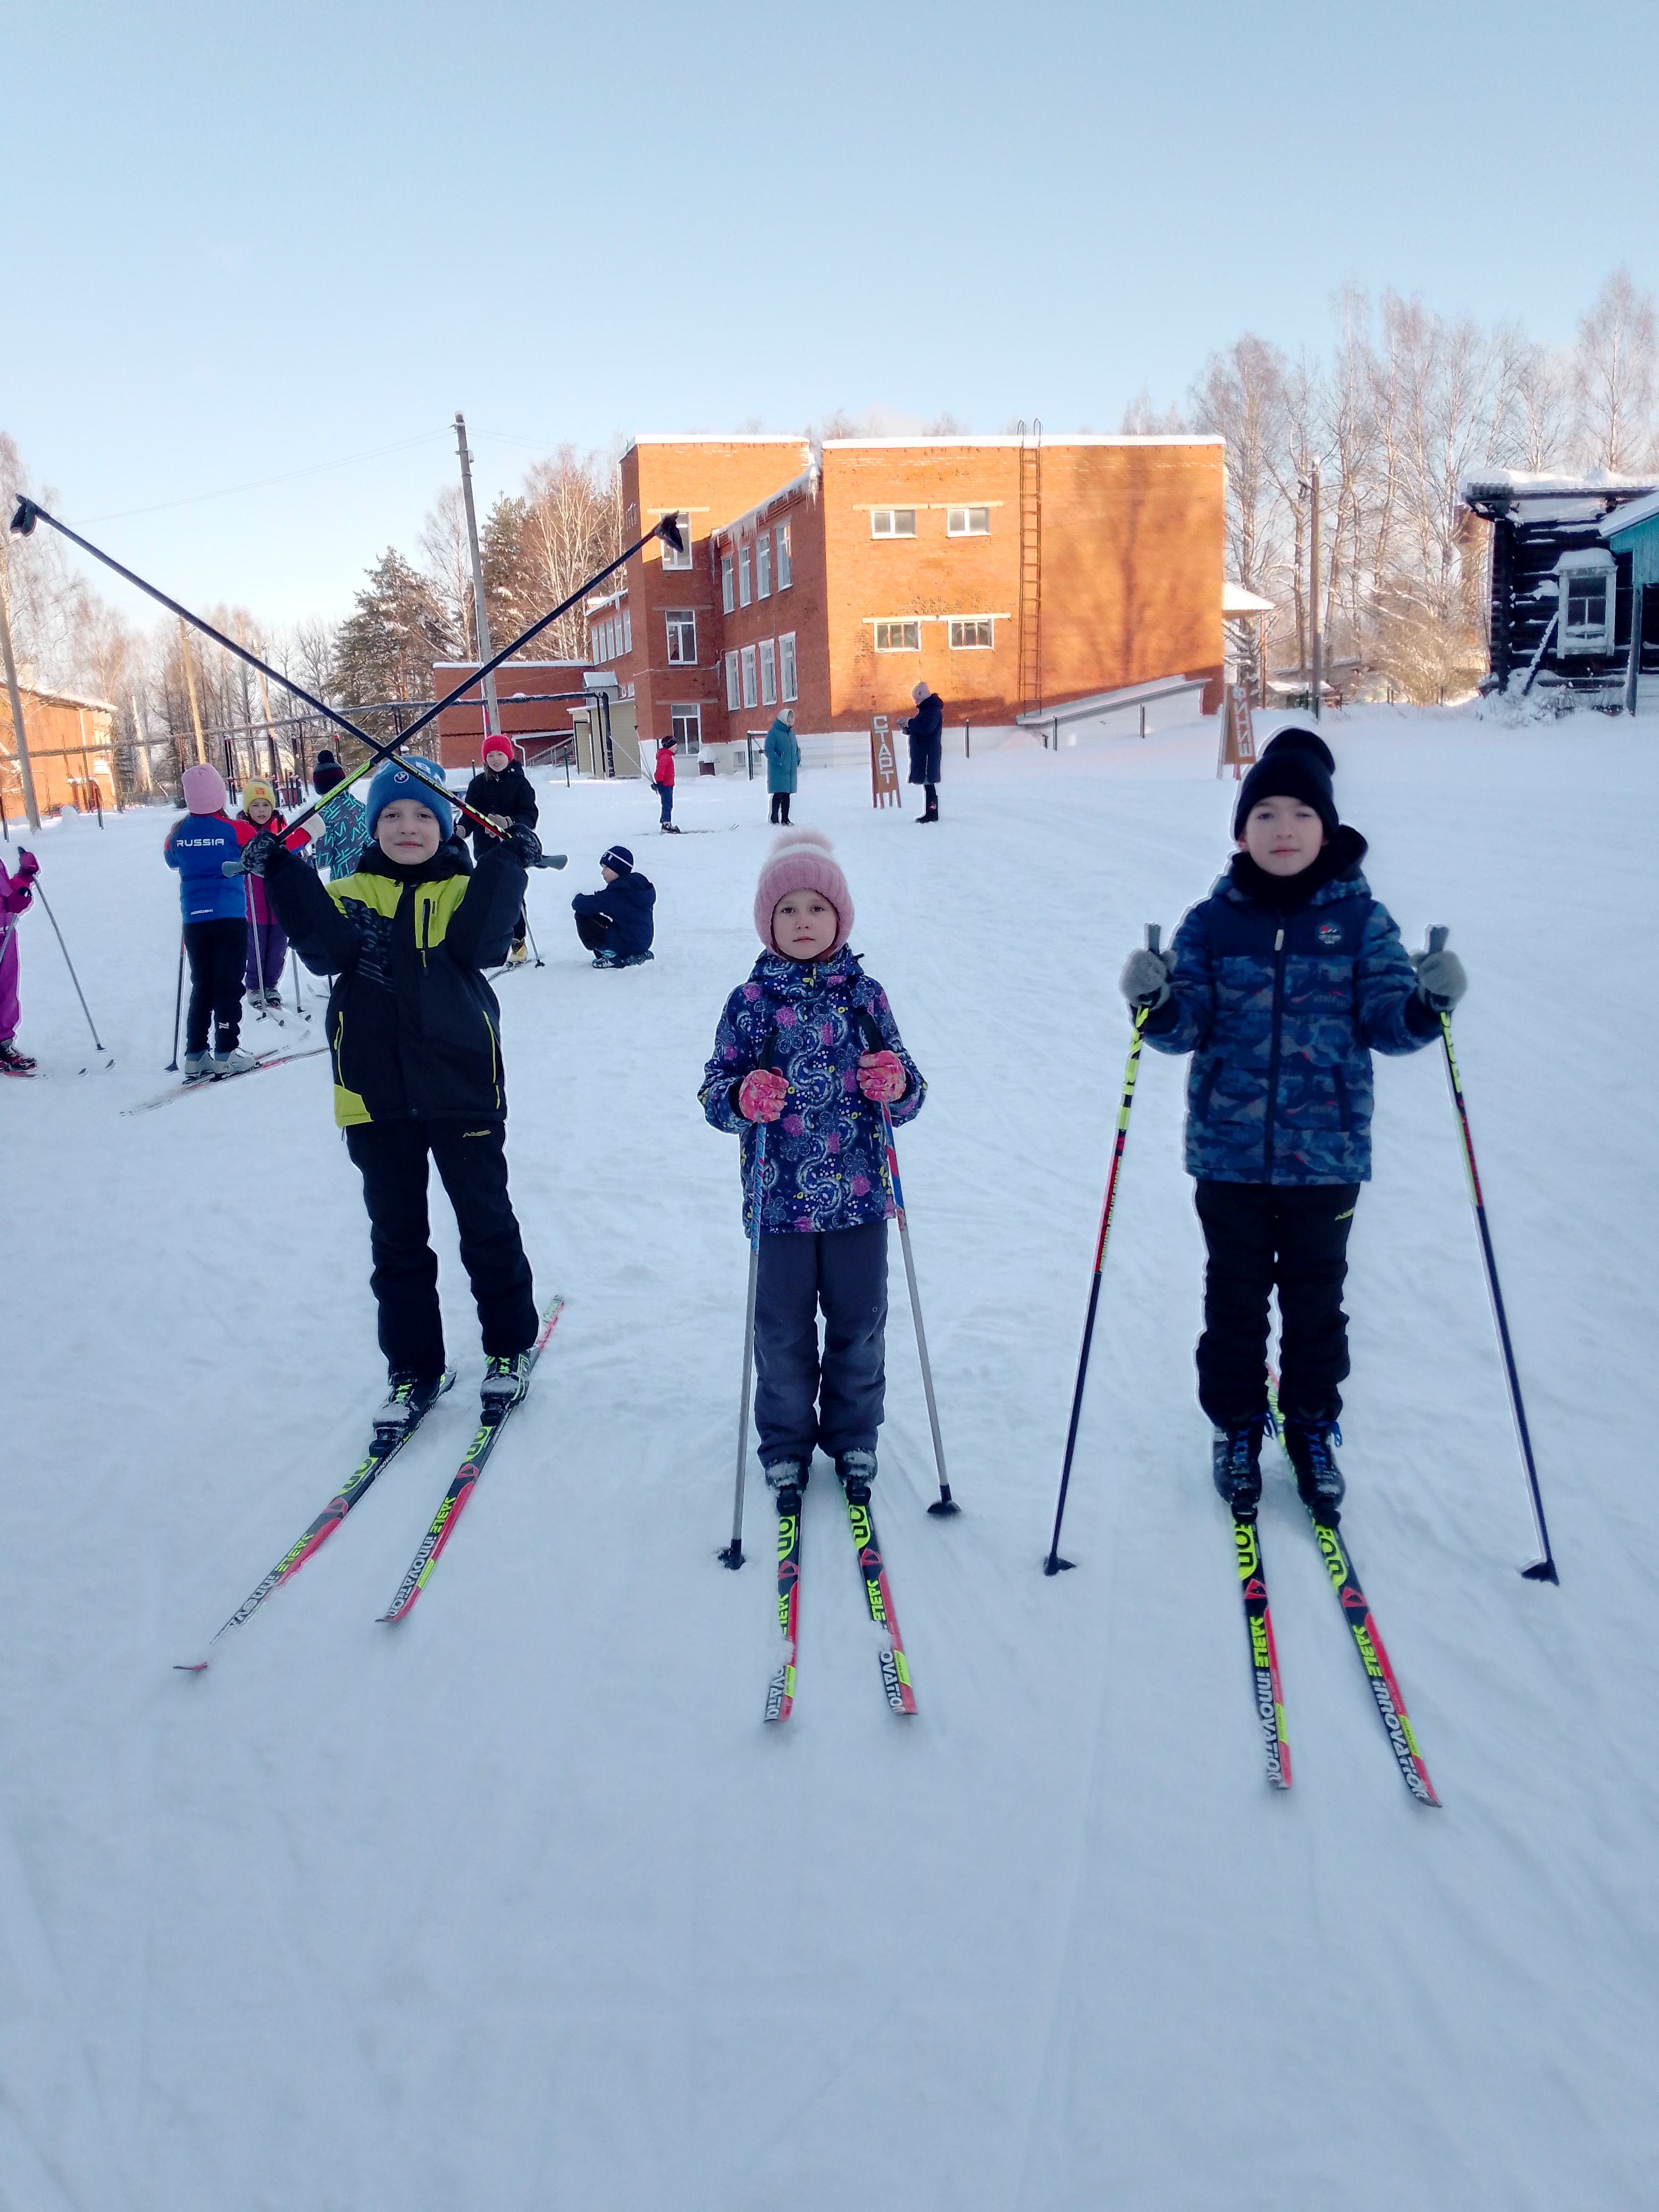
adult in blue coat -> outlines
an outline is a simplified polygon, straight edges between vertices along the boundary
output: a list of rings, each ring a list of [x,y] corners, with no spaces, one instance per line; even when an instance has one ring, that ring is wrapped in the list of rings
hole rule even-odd
[[[767,732],[763,746],[768,766],[768,788],[771,797],[770,822],[787,825],[790,823],[789,800],[797,789],[800,753],[799,743],[794,732],[793,709],[782,708]]]
[[[238,1051],[247,916],[246,879],[241,874],[225,876],[223,863],[240,860],[241,848],[235,827],[225,813],[228,796],[223,780],[211,765],[198,764],[184,770],[183,786],[187,813],[171,826],[164,843],[164,859],[179,873],[184,943],[192,979],[186,1019],[185,1080],[238,1072],[253,1062]],[[214,1049],[209,1050],[210,1017],[214,1025]]]
[[[937,786],[941,778],[942,757],[943,702],[923,681],[913,687],[912,696],[918,712],[902,724],[909,737],[908,783],[925,787],[925,807],[918,823],[937,823],[939,817]]]
[[[594,953],[594,966],[603,968],[629,967],[653,959],[654,886],[635,870],[630,849],[614,844],[601,856],[600,869],[605,888],[597,893],[577,894],[571,901],[580,940]]]

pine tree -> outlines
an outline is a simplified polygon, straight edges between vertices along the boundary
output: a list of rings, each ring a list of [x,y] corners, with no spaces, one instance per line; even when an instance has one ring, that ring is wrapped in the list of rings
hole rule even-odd
[[[429,580],[421,574],[394,549],[389,548],[356,595],[355,612],[341,625],[335,645],[335,680],[341,696],[360,707],[430,698],[434,662],[456,657],[465,649]],[[404,718],[383,713],[362,714],[363,725],[382,736],[390,735]]]

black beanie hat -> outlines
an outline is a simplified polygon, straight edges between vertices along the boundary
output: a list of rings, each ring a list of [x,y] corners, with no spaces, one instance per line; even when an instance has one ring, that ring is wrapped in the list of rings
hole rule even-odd
[[[1241,836],[1251,809],[1262,799],[1280,795],[1292,797],[1312,807],[1318,814],[1328,836],[1334,836],[1340,823],[1333,783],[1335,762],[1330,750],[1315,732],[1300,726],[1290,726],[1276,733],[1243,780],[1233,823],[1234,837]]]
[[[634,858],[629,849],[618,844],[610,848],[601,855],[600,865],[602,868],[609,868],[620,876],[630,875],[634,867]]]

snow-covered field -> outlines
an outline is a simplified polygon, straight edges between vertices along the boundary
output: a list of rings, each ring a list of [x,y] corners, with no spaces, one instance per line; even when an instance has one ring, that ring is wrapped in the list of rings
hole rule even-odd
[[[1210,732],[949,762],[938,831],[871,809],[856,769],[808,775],[795,811],[836,835],[860,908],[856,939],[932,1087],[901,1152],[959,1519],[928,1519],[932,1458],[896,1252],[879,1522],[921,1711],[891,1717],[831,1480],[808,1493],[799,1703],[786,1731],[761,1725],[775,1638],[766,1498],[750,1487],[748,1568],[724,1574],[744,1273],[733,1145],[705,1127],[695,1094],[720,999],[752,961],[751,884],[769,836],[760,786],[683,782],[674,841],[637,785],[547,789],[543,837],[574,859],[532,892],[544,966],[502,982],[514,1184],[540,1289],[570,1300],[536,1385],[411,1620],[374,1626],[465,1442],[480,1355],[447,1212],[435,1205],[459,1389],[328,1547],[198,1679],[178,1673],[356,1462],[379,1382],[362,1209],[317,1059],[125,1119],[166,1079],[178,927],[159,812],[45,831],[42,874],[116,1067],[100,1073],[43,915],[23,922],[24,1042],[44,1079],[3,1089],[5,1506],[0,1559],[0,2202],[9,2212],[845,2212],[1637,2209],[1659,2190],[1659,1730],[1645,1662],[1654,1594],[1656,741],[1595,716],[1511,734],[1465,715],[1372,710],[1334,720],[1339,793],[1409,944],[1445,921],[1472,975],[1459,1048],[1563,1583],[1522,1581],[1533,1540],[1438,1054],[1379,1063],[1376,1170],[1352,1237],[1346,1525],[1445,1810],[1408,1800],[1280,1461],[1261,1516],[1296,1770],[1288,1798],[1265,1785],[1229,1535],[1191,1383],[1202,1253],[1178,1148],[1185,1066],[1148,1054],[1135,1108],[1066,1531],[1073,1575],[1041,1575],[1127,1030],[1115,976],[1148,919],[1170,928],[1223,865],[1235,785],[1216,782]],[[658,960],[640,972],[595,974],[563,906],[618,836],[659,884]]]

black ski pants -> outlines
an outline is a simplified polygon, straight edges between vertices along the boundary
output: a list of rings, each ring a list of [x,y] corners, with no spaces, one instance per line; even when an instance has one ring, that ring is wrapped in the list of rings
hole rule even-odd
[[[244,961],[247,948],[247,924],[241,917],[184,923],[183,934],[191,979],[185,1026],[185,1050],[193,1053],[208,1049],[210,1017],[215,1030],[215,1049],[223,1054],[234,1050],[238,1043],[242,1006]]]
[[[879,1221],[840,1231],[762,1235],[759,1244],[755,1339],[756,1383],[755,1415],[763,1467],[787,1459],[809,1460],[817,1444],[832,1456],[850,1449],[874,1450],[884,1407],[884,1329],[887,1309],[886,1222]],[[817,1314],[821,1305],[826,1319],[821,1357]]]
[[[588,950],[597,952],[608,944],[614,924],[611,916],[601,914],[576,915],[574,919],[580,941]]]
[[[345,1132],[349,1153],[360,1170],[371,1227],[372,1286],[379,1309],[379,1340],[390,1368],[433,1378],[444,1368],[444,1343],[438,1289],[438,1261],[428,1243],[428,1155],[435,1163],[456,1215],[462,1261],[469,1274],[486,1356],[518,1353],[532,1345],[538,1328],[531,1272],[508,1194],[503,1123],[410,1120],[355,1125]]]
[[[1196,1353],[1200,1404],[1213,1423],[1225,1427],[1250,1420],[1266,1408],[1269,1297],[1277,1288],[1280,1318],[1280,1407],[1285,1413],[1335,1419],[1341,1408],[1340,1385],[1350,1370],[1342,1292],[1346,1270],[1346,1247],[1360,1186],[1277,1186],[1200,1180],[1195,1183],[1195,1204],[1209,1251],[1205,1288],[1205,1327]]]
[[[770,822],[774,824],[790,825],[790,803],[793,793],[777,791],[770,795]]]

